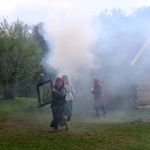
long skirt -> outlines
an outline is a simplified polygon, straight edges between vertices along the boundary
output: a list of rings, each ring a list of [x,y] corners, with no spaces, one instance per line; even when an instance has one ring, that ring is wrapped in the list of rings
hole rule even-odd
[[[67,121],[70,121],[71,119],[73,106],[73,102],[74,101],[70,100],[66,102],[68,103],[65,104],[65,108],[64,115],[67,117]]]
[[[56,127],[61,126],[67,125],[66,124],[66,120],[64,116],[64,113],[65,105],[60,105],[62,106],[53,106],[52,109],[52,113],[53,119],[51,123],[50,122],[50,127],[58,128]]]

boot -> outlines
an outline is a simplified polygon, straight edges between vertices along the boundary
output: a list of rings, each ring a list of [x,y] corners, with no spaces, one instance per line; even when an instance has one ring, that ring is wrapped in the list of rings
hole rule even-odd
[[[54,130],[58,130],[58,127],[54,127]]]

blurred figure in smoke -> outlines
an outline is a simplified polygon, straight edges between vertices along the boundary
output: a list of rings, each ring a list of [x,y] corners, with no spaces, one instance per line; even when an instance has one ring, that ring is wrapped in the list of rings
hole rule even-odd
[[[63,75],[62,77],[64,81],[65,87],[67,91],[66,95],[66,99],[65,110],[64,115],[66,116],[67,122],[71,121],[73,106],[73,99],[75,98],[73,98],[75,91],[72,84],[68,79],[68,76],[67,75]]]
[[[102,110],[105,116],[106,112],[106,110],[104,102],[104,96],[103,87],[98,78],[94,78],[93,81],[93,85],[94,83],[92,90],[91,88],[91,92],[94,96],[94,105],[93,105],[96,112],[96,116],[99,116],[99,111]]]
[[[67,92],[64,86],[64,82],[62,78],[58,77],[56,78],[58,79],[56,79],[54,87],[52,89],[52,100],[51,104],[53,119],[50,125],[50,127],[53,127],[55,131],[58,130],[58,126],[66,126],[66,130],[68,130],[68,127],[67,122],[64,116],[65,105],[66,101],[65,99],[66,95],[66,91]]]
[[[46,81],[46,79],[43,73],[40,73],[40,78],[39,76],[38,84],[42,83],[42,82]]]

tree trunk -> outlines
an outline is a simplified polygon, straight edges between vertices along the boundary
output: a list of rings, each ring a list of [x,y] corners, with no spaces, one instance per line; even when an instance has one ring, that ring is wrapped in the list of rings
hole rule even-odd
[[[4,98],[6,99],[10,99],[14,98],[14,91],[13,86],[7,85],[5,85],[4,88]]]

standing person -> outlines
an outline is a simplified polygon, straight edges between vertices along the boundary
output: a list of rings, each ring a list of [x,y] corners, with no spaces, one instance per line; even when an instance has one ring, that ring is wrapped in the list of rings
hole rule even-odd
[[[62,78],[58,77],[57,76],[56,81],[54,87],[52,89],[52,100],[51,104],[53,119],[51,123],[50,122],[50,127],[54,127],[53,128],[55,131],[58,130],[58,126],[66,126],[66,130],[68,130],[68,126],[66,120],[64,116],[65,105],[66,101],[65,99],[66,95],[66,90],[64,86],[64,82]]]
[[[73,102],[74,96],[73,98],[75,91],[72,84],[68,79],[68,76],[67,75],[63,75],[62,77],[64,81],[65,87],[67,91],[66,95],[66,99],[65,110],[64,114],[66,117],[67,122],[71,121],[73,106]]]
[[[104,93],[102,84],[101,84],[99,79],[98,78],[94,78],[93,81],[93,85],[94,83],[92,90],[91,88],[91,92],[94,96],[94,105],[93,105],[96,112],[96,116],[99,116],[99,111],[102,110],[105,116],[106,112],[106,110],[104,102]]]
[[[38,84],[42,83],[42,82],[46,81],[46,79],[43,73],[40,73],[40,78],[39,76]]]

